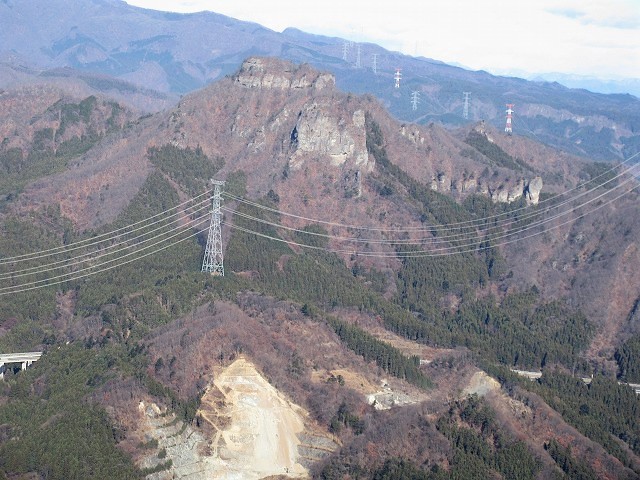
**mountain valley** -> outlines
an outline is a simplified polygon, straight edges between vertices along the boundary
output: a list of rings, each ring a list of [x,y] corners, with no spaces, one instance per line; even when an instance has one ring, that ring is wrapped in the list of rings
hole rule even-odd
[[[19,364],[4,365],[0,393],[0,479],[126,478],[275,478],[366,479],[585,478],[636,479],[640,474],[640,398],[628,384],[640,383],[639,268],[635,115],[614,119],[604,112],[619,100],[632,113],[638,99],[595,95],[604,111],[583,115],[584,135],[616,127],[618,150],[575,149],[537,129],[534,135],[505,134],[485,112],[501,110],[504,99],[484,105],[474,121],[443,125],[427,115],[413,123],[376,91],[359,91],[354,73],[268,56],[246,54],[250,44],[205,72],[191,64],[199,79],[182,90],[156,84],[144,90],[129,89],[147,70],[120,73],[98,88],[95,64],[112,62],[117,46],[83,36],[80,26],[75,33],[53,32],[58,48],[24,54],[34,62],[73,58],[67,82],[31,71],[15,76],[15,65],[0,70],[0,336],[0,352],[44,351],[42,357],[22,372]],[[223,277],[200,271],[211,218],[212,179],[222,180],[221,231],[225,268]],[[531,98],[526,117],[565,125],[570,137],[578,107],[553,110]],[[264,36],[266,50],[280,51],[282,34],[302,42],[306,35],[292,30],[279,35],[255,25],[244,32]],[[88,2],[107,13],[114,4],[141,16],[153,14],[109,0]],[[327,43],[310,53],[298,45],[297,50],[337,65]],[[0,17],[24,6],[10,0],[0,3]],[[163,20],[179,23],[204,17],[164,15]],[[526,84],[538,95],[562,87]],[[155,38],[159,58],[172,38]],[[443,75],[462,69],[429,63]]]

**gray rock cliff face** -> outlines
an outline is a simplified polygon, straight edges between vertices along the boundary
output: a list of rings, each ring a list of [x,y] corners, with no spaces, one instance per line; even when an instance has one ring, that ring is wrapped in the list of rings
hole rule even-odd
[[[539,202],[539,198],[543,185],[542,178],[538,176],[531,180],[526,186],[524,192],[526,198],[528,203],[535,205]]]
[[[469,194],[476,193],[487,196],[495,203],[511,203],[518,200],[524,196],[528,204],[535,205],[539,202],[539,198],[543,185],[542,177],[537,176],[530,180],[524,178],[520,178],[513,183],[493,185],[491,183],[478,180],[474,177],[452,180],[446,175],[441,173],[431,180],[430,185],[431,189],[443,193],[449,193],[456,189],[462,194]]]
[[[342,166],[348,163],[356,167],[369,171],[373,168],[373,163],[369,161],[369,157],[366,147],[366,137],[364,115],[364,110],[355,110],[350,117],[337,116],[330,113],[330,108],[324,108],[319,102],[314,101],[305,105],[291,134],[292,143],[296,150],[291,158],[291,168],[299,168],[304,161],[305,154],[312,153],[328,156],[332,165],[338,167]]]
[[[283,89],[300,89],[313,88],[317,90],[321,90],[328,86],[335,86],[335,78],[332,74],[319,72],[304,65],[298,66],[276,59],[268,59],[252,57],[244,61],[234,80],[242,86],[248,88]]]

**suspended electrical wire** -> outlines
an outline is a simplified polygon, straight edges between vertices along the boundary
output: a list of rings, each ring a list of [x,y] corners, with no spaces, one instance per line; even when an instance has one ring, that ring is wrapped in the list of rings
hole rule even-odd
[[[370,227],[340,223],[315,219],[295,214],[274,209],[229,193],[225,193],[225,198],[236,201],[268,211],[296,219],[330,226],[346,228],[357,230],[384,232],[404,232],[425,231],[443,229],[450,230],[458,228],[468,228],[480,225],[488,221],[507,216],[511,216],[516,213],[527,209],[531,207],[521,207],[513,210],[490,216],[476,219],[439,225],[431,225],[426,227],[390,228]],[[616,170],[621,166],[640,156],[640,151],[610,169],[589,180],[588,183],[592,183],[597,180],[608,175]],[[583,187],[582,184],[550,197],[542,200],[538,204],[538,206],[556,199],[560,196],[566,195]],[[616,179],[639,166],[635,164],[616,176]],[[553,206],[547,208],[553,208]]]
[[[4,292],[0,292],[0,296],[25,292],[62,284],[71,281],[73,281],[88,277],[96,274],[105,272],[142,259],[151,255],[153,255],[168,248],[170,248],[205,232],[207,228],[199,230],[186,237],[169,244],[160,247],[155,250],[146,253],[138,257],[129,259],[121,263],[90,272],[70,278],[48,283],[45,285],[31,286],[22,288],[23,285],[16,286],[15,290]]]
[[[486,236],[490,234],[504,230],[505,225],[519,224],[530,218],[541,215],[552,209],[558,208],[561,205],[556,205],[543,212],[538,212],[534,215],[520,217],[503,225],[496,225],[476,231],[451,235],[442,235],[435,237],[399,240],[391,239],[360,238],[354,237],[346,237],[299,229],[291,227],[278,223],[252,216],[243,212],[234,211],[224,206],[223,210],[247,219],[290,231],[303,234],[327,238],[340,241],[359,243],[388,244],[393,245],[428,243],[432,245],[454,241],[465,241],[470,238],[482,235]],[[597,200],[611,191],[636,179],[629,177],[623,183],[580,205],[569,210],[569,213],[574,210]],[[594,191],[628,173],[627,171],[591,189],[572,199],[572,201]],[[568,213],[564,212],[543,220],[529,224],[524,229],[526,230],[553,220]],[[519,233],[518,231],[508,233],[512,235]],[[268,208],[272,213],[275,209]],[[421,231],[429,232],[432,230],[422,230]],[[344,228],[353,228],[350,225]],[[416,230],[411,230],[411,232],[416,232]]]
[[[102,262],[97,264],[82,268],[73,272],[58,275],[40,280],[28,282],[12,286],[0,287],[0,294],[13,293],[17,291],[24,291],[24,287],[39,286],[45,286],[50,285],[52,280],[65,279],[53,284],[74,280],[84,276],[75,276],[79,273],[93,270],[93,269],[119,261],[124,258],[126,258],[163,243],[183,233],[191,228],[196,227],[204,223],[208,220],[209,216],[206,215],[194,220],[190,220],[187,224],[175,228],[170,232],[166,232],[149,240],[157,238],[173,231],[179,231],[172,235],[149,245],[147,245],[113,259]],[[122,265],[131,262],[123,262]]]
[[[76,280],[117,268],[141,259],[159,252],[204,232],[206,229],[200,230],[184,238],[166,245],[162,244],[194,227],[201,225],[207,221],[208,215],[192,221],[195,225],[187,226],[181,226],[178,233],[147,246],[114,259],[73,272],[39,281],[27,283],[0,289],[0,295],[13,294],[43,288]],[[370,252],[354,250],[333,249],[289,241],[250,230],[224,221],[223,224],[233,229],[272,240],[309,249],[321,250],[336,253],[344,253],[358,256],[387,258],[392,257],[405,258],[447,256],[457,254],[476,252],[483,242],[462,247],[474,246],[471,249],[435,252],[431,251],[387,252]],[[601,203],[591,210],[580,214],[576,217],[537,232],[534,232],[527,236],[493,244],[490,248],[503,246],[542,234],[548,231],[576,221],[576,220],[603,208],[616,201],[639,187],[638,183],[614,198]],[[156,246],[158,248],[132,258],[129,257]],[[109,264],[117,261],[119,263]]]
[[[208,194],[212,191],[208,189],[205,193],[200,194],[164,211],[133,223],[105,233],[89,238],[61,246],[20,255],[0,258],[0,265],[22,261],[32,260],[45,257],[44,256],[60,254],[112,240],[120,236],[134,232],[147,227],[144,223],[178,209],[203,196]],[[143,225],[138,228],[130,231],[125,231],[139,225]],[[150,225],[166,220],[160,219]],[[205,199],[201,203],[208,202],[210,199]],[[102,240],[97,241],[100,237]]]
[[[97,252],[91,252],[37,267],[28,268],[0,275],[0,280],[25,276],[71,267],[135,248],[136,249],[106,261],[70,272],[39,280],[0,288],[0,295],[22,292],[64,283],[116,268],[156,253],[201,233],[201,231],[168,245],[163,244],[181,234],[204,223],[208,215],[189,220],[186,224],[178,226],[132,245],[108,252],[106,251],[140,239],[167,226],[166,221],[178,215],[193,215],[204,208],[207,199],[188,206],[193,211],[185,212],[178,209],[209,193],[207,191],[176,206],[142,220],[100,235],[59,247],[0,259],[0,265],[38,259],[108,242],[161,223],[161,226],[124,241],[118,242]],[[487,239],[490,229],[501,229],[524,220],[545,214],[552,209],[557,209],[586,195],[625,175],[629,175],[639,165],[635,165],[566,201],[527,214],[503,224],[499,224],[497,219],[507,215],[511,216],[525,207],[495,215],[466,221],[432,226],[400,229],[396,228],[378,228],[329,222],[305,217],[281,211],[226,193],[227,198],[281,215],[304,220],[314,223],[357,230],[383,232],[432,232],[436,229],[459,230],[477,228],[491,220],[495,220],[494,225],[483,230],[433,238],[413,240],[366,239],[323,234],[289,227],[236,211],[234,215],[294,232],[319,236],[346,242],[423,246],[426,240],[430,240],[431,245],[448,241],[469,241],[473,238],[479,239],[466,245],[449,245],[445,247],[401,252],[374,252],[351,249],[334,249],[281,239],[226,222],[222,223],[236,230],[305,248],[372,257],[400,257],[443,256],[477,251]],[[532,237],[565,225],[596,211],[638,188],[635,177],[630,178],[593,198],[547,218],[491,237],[491,248],[506,245]],[[495,243],[547,224],[587,206],[633,181],[635,185],[621,194],[576,217],[529,235]],[[618,165],[591,179],[590,183],[609,174],[638,156],[639,152]],[[577,186],[541,202],[546,202],[581,188]],[[154,247],[159,247],[142,255],[138,254]],[[162,239],[149,245],[145,244],[158,238]],[[162,218],[174,209],[179,211]],[[166,238],[160,238],[177,231]]]
[[[598,196],[568,210],[538,222],[526,225],[517,230],[490,237],[490,241],[494,241],[514,236],[556,220],[594,202],[598,201],[603,197],[627,184],[633,182],[637,187],[637,184],[634,179],[629,179],[613,189],[607,191]],[[294,229],[253,217],[251,217],[257,221],[281,228],[293,230],[297,232],[319,236],[335,240],[352,241],[359,243],[374,243],[373,241],[365,242],[361,239],[357,239],[346,237],[339,237],[327,234],[323,234],[316,232],[311,232],[304,230]],[[432,248],[429,252],[435,252],[451,250],[456,251],[463,247],[476,245],[487,240],[487,236],[474,235],[473,237],[469,236],[463,241],[468,241],[472,238],[479,238],[481,239],[466,245],[452,245],[447,241],[448,246],[439,248]],[[414,241],[407,241],[401,242],[390,240],[391,241],[379,240],[375,243],[385,243],[391,245],[420,245],[424,246],[424,242]],[[428,244],[433,246],[433,243]]]
[[[452,247],[447,249],[423,250],[400,252],[370,252],[353,249],[330,248],[307,244],[275,237],[236,225],[229,222],[223,222],[223,225],[227,226],[232,229],[237,230],[274,241],[309,249],[327,251],[325,252],[345,254],[365,257],[394,258],[435,257],[477,252],[480,246],[485,242],[485,238],[472,244]],[[513,243],[531,238],[571,223],[603,208],[618,200],[624,196],[639,188],[640,185],[636,184],[619,195],[614,198],[595,206],[592,210],[579,214],[575,217],[561,223],[553,225],[548,228],[532,233],[526,236],[492,244],[482,249],[494,248],[508,245]],[[474,247],[465,249],[467,247]]]
[[[151,234],[170,226],[164,222],[185,212],[176,212],[170,216],[136,229],[128,233],[134,232],[162,222],[163,224],[151,230],[146,230],[142,233],[134,237],[108,246],[100,250],[97,256],[95,251],[89,252],[73,257],[46,264],[8,272],[0,274],[0,280],[38,274],[63,268],[67,268],[106,256],[114,254],[131,247],[130,243],[143,238]],[[188,213],[191,215],[208,207],[208,201],[200,202],[204,205]],[[125,247],[112,251],[109,250],[125,245]],[[98,243],[105,243],[104,239]],[[157,238],[157,236],[150,238],[152,239]],[[144,239],[142,242],[149,241]],[[112,239],[119,238],[117,236]]]

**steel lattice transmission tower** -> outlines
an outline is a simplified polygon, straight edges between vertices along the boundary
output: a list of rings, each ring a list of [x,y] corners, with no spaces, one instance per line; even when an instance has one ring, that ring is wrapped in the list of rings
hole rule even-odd
[[[514,112],[513,107],[516,105],[512,104],[506,104],[507,109],[506,110],[506,119],[505,132],[510,135],[511,135],[512,131],[512,115]]]
[[[400,68],[396,68],[396,71],[394,77],[395,82],[394,87],[395,88],[399,89],[400,87],[400,81],[402,77],[401,70]]]
[[[214,192],[212,200],[212,205],[211,220],[208,233],[207,241],[201,272],[208,272],[214,275],[224,276],[223,252],[222,243],[221,221],[222,217],[221,206],[222,199],[221,190],[225,182],[213,180],[211,182],[214,186]]]
[[[412,110],[415,111],[417,110],[418,103],[420,102],[420,95],[419,91],[413,91],[411,95],[411,98]]]
[[[464,98],[463,117],[464,119],[468,119],[469,113],[469,97],[471,93],[472,92],[465,92],[467,91],[463,92]]]

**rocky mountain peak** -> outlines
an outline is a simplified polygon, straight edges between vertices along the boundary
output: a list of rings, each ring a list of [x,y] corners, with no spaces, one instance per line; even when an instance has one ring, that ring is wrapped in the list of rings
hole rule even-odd
[[[306,64],[297,65],[274,58],[265,58],[251,57],[244,61],[234,78],[235,82],[244,87],[249,88],[300,89],[311,89],[321,90],[328,86],[335,86],[335,77],[331,74],[317,71]]]

